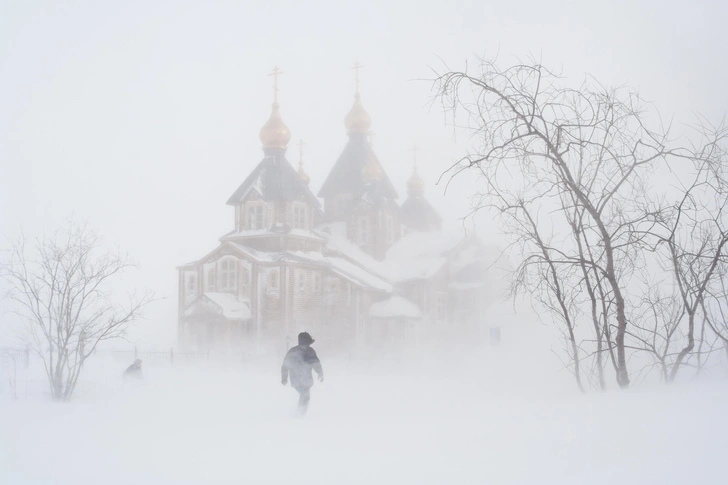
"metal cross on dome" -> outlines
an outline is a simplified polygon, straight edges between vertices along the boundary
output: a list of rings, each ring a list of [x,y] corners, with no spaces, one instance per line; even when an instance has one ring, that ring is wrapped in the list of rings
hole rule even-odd
[[[303,146],[306,144],[302,141],[304,140],[299,140],[298,144],[299,148],[299,163],[302,164],[303,160]]]
[[[416,169],[417,165],[417,155],[418,147],[415,145],[412,146],[411,150],[413,154],[413,160],[414,166]]]
[[[364,66],[360,64],[357,60],[351,68],[353,70],[355,70],[356,94],[357,93],[358,95],[359,91],[359,70],[364,67]]]
[[[273,88],[274,92],[274,102],[277,103],[278,85],[278,76],[284,73],[278,68],[278,66],[275,66],[272,72],[267,75],[269,76],[273,76],[274,78],[274,84]]]

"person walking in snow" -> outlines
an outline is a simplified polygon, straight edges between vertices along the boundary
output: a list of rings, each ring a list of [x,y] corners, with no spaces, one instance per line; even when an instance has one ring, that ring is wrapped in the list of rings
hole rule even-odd
[[[142,362],[140,359],[136,359],[134,363],[132,364],[124,371],[123,376],[125,378],[131,378],[142,379],[142,365],[141,367]]]
[[[324,377],[322,367],[319,359],[315,351],[310,345],[315,341],[308,332],[303,332],[298,335],[298,345],[290,349],[285,356],[281,370],[281,382],[284,386],[288,384],[289,374],[291,385],[299,394],[298,413],[301,417],[306,414],[310,398],[310,390],[313,385],[313,379],[312,370],[316,371],[319,381],[323,383]]]

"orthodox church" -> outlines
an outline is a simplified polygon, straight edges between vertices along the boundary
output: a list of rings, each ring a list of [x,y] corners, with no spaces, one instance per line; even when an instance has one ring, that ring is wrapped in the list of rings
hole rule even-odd
[[[281,116],[277,95],[277,67],[271,115],[260,131],[263,158],[226,202],[234,208],[233,230],[221,237],[217,246],[198,260],[179,267],[179,311],[178,325],[180,345],[191,349],[228,348],[260,351],[285,348],[301,330],[308,330],[328,352],[386,352],[421,344],[442,335],[480,335],[488,291],[486,279],[486,249],[474,236],[442,231],[442,219],[425,197],[425,183],[415,168],[407,184],[407,197],[400,205],[398,193],[373,150],[368,136],[372,120],[362,105],[358,80],[353,105],[344,120],[348,141],[317,194],[312,193],[301,159],[296,170],[286,157],[291,134]]]

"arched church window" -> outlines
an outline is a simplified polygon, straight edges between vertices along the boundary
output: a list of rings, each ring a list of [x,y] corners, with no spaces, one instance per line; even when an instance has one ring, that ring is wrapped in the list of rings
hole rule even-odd
[[[222,261],[221,266],[221,284],[223,290],[235,290],[237,287],[237,262],[231,259],[227,259]]]

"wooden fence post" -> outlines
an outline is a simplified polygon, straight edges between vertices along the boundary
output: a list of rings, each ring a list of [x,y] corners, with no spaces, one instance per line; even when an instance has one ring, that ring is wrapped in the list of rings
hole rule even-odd
[[[137,347],[135,344],[134,351],[134,359],[136,362],[138,355]]]
[[[210,358],[210,350],[208,347],[206,354],[207,359],[209,362]]]
[[[30,347],[28,346],[26,346],[25,353],[25,364],[24,368],[26,368],[26,370],[29,366],[30,358]]]
[[[170,364],[173,365],[174,363],[174,352],[172,346],[170,349]]]

